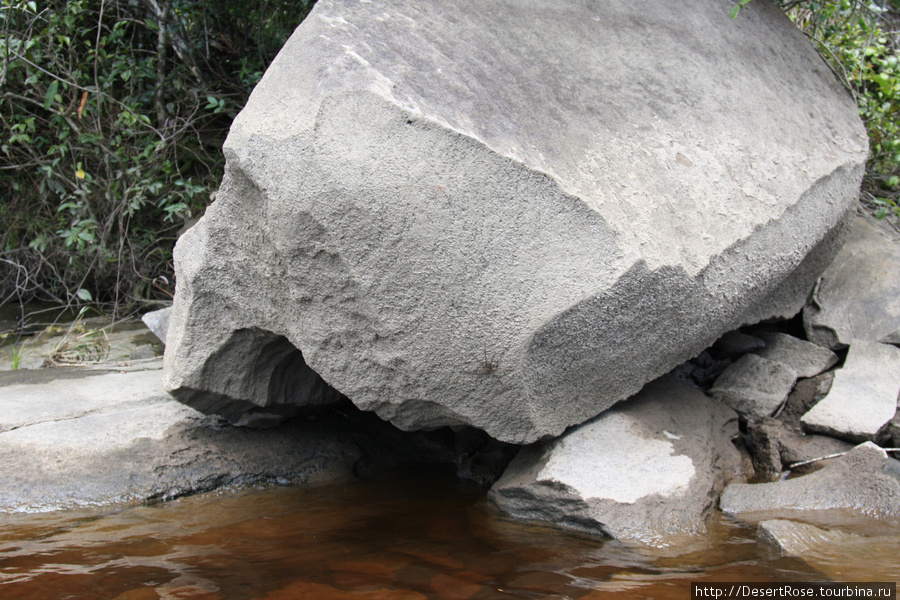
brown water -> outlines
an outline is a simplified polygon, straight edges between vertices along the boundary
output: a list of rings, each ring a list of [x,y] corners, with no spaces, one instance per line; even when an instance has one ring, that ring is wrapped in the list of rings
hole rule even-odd
[[[303,488],[274,488],[213,493],[163,504],[102,511],[0,516],[0,597],[4,600],[108,599],[125,600],[188,599],[218,600],[363,599],[379,600],[529,598],[570,599],[625,598],[688,599],[691,581],[820,581],[832,577],[794,560],[767,562],[758,558],[753,529],[720,520],[712,537],[697,547],[679,550],[647,549],[575,535],[550,527],[516,522],[500,515],[484,500],[483,493],[460,484],[450,474],[420,469],[350,483]],[[900,561],[892,554],[868,572],[876,580],[900,576]],[[855,579],[865,574],[869,557],[848,574]]]

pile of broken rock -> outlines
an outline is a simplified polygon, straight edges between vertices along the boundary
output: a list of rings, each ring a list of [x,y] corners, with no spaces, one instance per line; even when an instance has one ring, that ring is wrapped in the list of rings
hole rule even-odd
[[[893,522],[900,516],[900,462],[888,456],[885,448],[900,446],[900,419],[897,414],[900,391],[900,349],[896,345],[900,328],[900,243],[871,219],[859,216],[845,247],[822,277],[809,303],[794,321],[752,327],[728,333],[698,357],[650,384],[639,394],[549,443],[524,448],[489,493],[494,502],[511,514],[654,544],[668,544],[678,537],[705,531],[705,521],[718,509],[740,520],[759,524],[758,541],[771,556],[802,555],[812,547],[858,537],[832,528],[836,518],[851,528],[873,518]],[[794,326],[799,337],[784,332]],[[828,525],[828,532],[809,523]],[[748,450],[752,464],[741,458]]]

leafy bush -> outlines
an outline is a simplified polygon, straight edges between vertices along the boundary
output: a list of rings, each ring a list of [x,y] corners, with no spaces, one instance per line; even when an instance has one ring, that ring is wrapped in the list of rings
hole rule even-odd
[[[0,0],[0,198],[0,305],[10,300],[46,299],[69,304],[108,303],[114,312],[168,296],[172,277],[171,250],[180,228],[201,213],[214,195],[223,170],[222,143],[230,123],[277,51],[314,2],[218,0],[195,3],[182,0],[51,0],[40,5],[32,0]]]
[[[788,3],[788,15],[816,44],[820,52],[856,99],[870,139],[870,152],[862,198],[880,219],[891,215],[895,224],[900,216],[898,201],[900,186],[900,63],[897,56],[900,45],[900,20],[896,11],[900,8],[900,0],[878,3],[864,3],[860,0],[825,0]]]

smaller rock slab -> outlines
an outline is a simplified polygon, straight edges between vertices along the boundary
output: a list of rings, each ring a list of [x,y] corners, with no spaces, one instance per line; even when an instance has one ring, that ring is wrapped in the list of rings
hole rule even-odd
[[[710,390],[710,395],[725,403],[746,419],[770,416],[787,398],[797,379],[797,372],[788,365],[763,358],[754,354],[747,354],[724,370]]]
[[[764,348],[753,351],[759,356],[768,360],[781,363],[791,367],[797,372],[797,376],[803,378],[813,377],[823,372],[837,363],[839,359],[835,353],[828,349],[784,333],[772,332],[762,332],[755,334],[765,342]]]
[[[820,511],[836,509],[845,509],[865,516],[879,518],[895,518],[900,516],[900,481],[895,473],[894,461],[888,457],[885,451],[871,442],[867,442],[858,446],[826,468],[804,476],[779,482],[754,484],[729,484],[720,498],[720,507],[723,512],[735,515],[774,511],[791,515],[797,511]]]
[[[835,545],[848,543],[861,537],[841,531],[827,531],[811,525],[795,521],[780,519],[773,519],[760,522],[757,533],[757,542],[766,557],[770,560],[783,557],[801,557],[819,549],[826,545]]]
[[[738,472],[741,458],[731,440],[737,433],[737,414],[694,389],[668,377],[650,383],[636,396],[547,444],[527,447],[520,452],[488,495],[502,510],[520,518],[548,521],[562,526],[601,533],[615,538],[662,545],[678,535],[706,532],[704,522],[724,481]]]
[[[829,371],[812,378],[799,380],[787,400],[784,408],[779,414],[778,418],[790,427],[798,431],[802,430],[801,421],[802,416],[827,395],[833,383],[835,371]]]
[[[873,341],[887,343],[900,343],[900,238],[869,218],[860,215],[854,221],[849,239],[823,274],[815,291],[803,312],[804,327],[809,340],[819,345],[832,348],[843,348],[857,340]]]
[[[760,522],[757,531],[757,543],[764,558],[771,561],[783,558],[797,558],[832,579],[839,581],[895,581],[900,572],[896,558],[900,548],[900,538],[896,535],[861,535],[836,529],[827,530],[805,523],[782,519],[773,519]]]
[[[829,393],[800,419],[802,424],[808,431],[823,433],[855,442],[878,440],[896,413],[898,398],[900,394],[900,350],[894,346],[872,342],[858,341],[851,346],[844,367],[837,372]]]

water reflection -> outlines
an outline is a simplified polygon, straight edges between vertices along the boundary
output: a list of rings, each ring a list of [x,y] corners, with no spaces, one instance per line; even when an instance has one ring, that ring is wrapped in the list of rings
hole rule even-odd
[[[209,494],[160,505],[110,511],[0,516],[0,598],[21,599],[61,598],[135,600],[180,599],[371,599],[604,598],[614,591],[617,598],[689,599],[692,580],[796,581],[823,580],[823,574],[798,561],[760,561],[751,529],[720,520],[712,537],[692,549],[646,549],[574,535],[549,527],[517,522],[503,517],[483,500],[483,492],[457,483],[451,475],[430,469],[406,471],[343,484],[303,488],[277,488]]]

